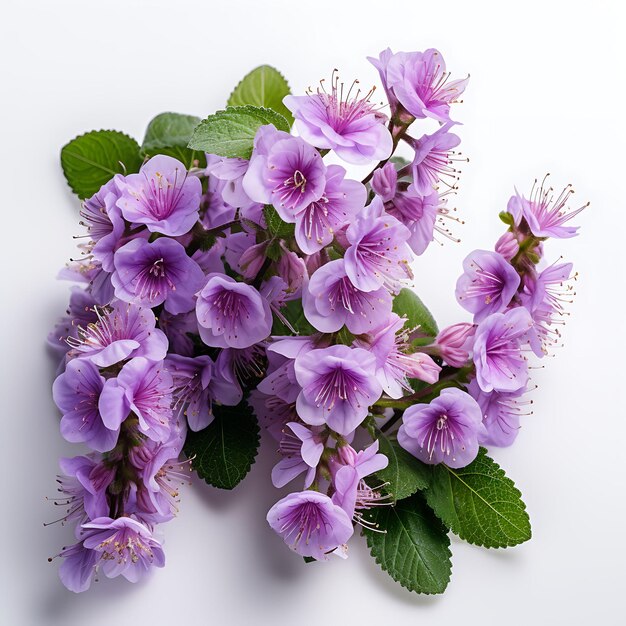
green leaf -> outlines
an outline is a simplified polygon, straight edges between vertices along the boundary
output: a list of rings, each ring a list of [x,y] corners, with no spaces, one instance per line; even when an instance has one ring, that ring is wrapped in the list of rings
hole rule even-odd
[[[157,154],[164,154],[179,159],[188,169],[194,165],[194,161],[198,161],[198,167],[206,166],[205,152],[188,149],[187,145],[195,128],[201,122],[200,118],[189,115],[167,112],[158,115],[152,119],[148,126],[141,149],[142,155],[153,156]]]
[[[391,439],[378,430],[379,452],[387,456],[389,462],[386,468],[377,472],[376,475],[379,479],[389,483],[384,489],[397,500],[403,500],[416,492],[428,488],[431,476],[431,467],[421,462],[401,447],[395,439]]]
[[[531,539],[530,521],[519,491],[498,465],[487,455],[485,449],[481,448],[477,457],[470,465],[460,469],[452,469],[442,464],[434,466],[431,484],[426,493],[427,502],[435,512],[452,531],[467,542],[487,547],[502,547],[513,546]]]
[[[117,173],[125,174],[138,172],[142,164],[139,146],[135,140],[121,132],[109,130],[90,131],[75,138],[61,149],[61,165],[69,186],[82,199],[87,198],[95,193]]]
[[[438,333],[438,328],[435,320],[430,312],[426,307],[418,296],[411,289],[403,288],[393,301],[393,311],[401,316],[405,316],[409,319],[405,327],[412,328],[419,326],[422,332],[431,337],[435,337]]]
[[[395,580],[408,589],[417,593],[432,594],[444,593],[451,576],[450,543],[447,533],[447,529],[428,507],[419,493],[400,501],[395,506],[379,507],[370,510],[365,518],[376,525],[379,532],[363,529],[372,555],[380,566]]]
[[[280,216],[272,205],[265,205],[263,212],[267,226],[267,229],[271,237],[286,239],[293,237],[295,230],[295,224],[284,222]]]
[[[250,158],[253,147],[253,141],[258,128],[263,125],[272,124],[279,130],[289,132],[290,128],[289,124],[283,116],[270,109],[246,105],[247,106],[229,107],[225,110],[219,111],[203,120],[196,128],[188,145],[190,148],[226,157]]]
[[[271,109],[282,115],[291,125],[293,121],[292,114],[282,102],[283,98],[291,93],[287,81],[277,69],[267,65],[263,65],[253,70],[242,79],[230,96],[227,102],[228,106],[252,105]]]
[[[249,471],[257,454],[259,443],[259,428],[255,417],[248,403],[244,401],[235,407],[214,406],[215,419],[208,427],[198,432],[189,432],[183,449],[188,458],[192,458],[193,467],[199,476],[212,486],[223,489],[232,489],[240,483]]]
[[[317,332],[315,328],[309,323],[304,314],[301,299],[296,299],[287,302],[285,306],[281,308],[281,313],[298,333],[300,335],[306,336],[311,335]],[[272,328],[272,335],[292,335],[291,331],[280,319],[276,318]]]

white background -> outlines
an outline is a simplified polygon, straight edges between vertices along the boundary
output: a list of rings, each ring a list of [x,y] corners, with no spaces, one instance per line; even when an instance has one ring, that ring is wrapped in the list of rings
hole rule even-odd
[[[56,624],[210,623],[221,624],[416,623],[458,624],[491,623],[623,624],[625,497],[624,296],[624,110],[626,106],[624,16],[620,2],[363,2],[175,2],[33,0],[3,4],[0,26],[1,197],[2,432],[0,622],[7,625]],[[55,281],[56,272],[74,252],[78,204],[64,183],[58,157],[60,147],[74,136],[98,127],[122,130],[140,139],[151,116],[169,110],[203,116],[223,106],[231,88],[252,67],[265,62],[282,69],[297,94],[338,67],[345,78],[359,77],[364,85],[377,82],[376,72],[364,59],[389,45],[396,51],[439,47],[455,77],[471,73],[470,85],[455,116],[462,120],[463,151],[471,156],[455,203],[467,225],[457,228],[463,243],[432,247],[416,264],[416,287],[442,325],[468,318],[454,302],[453,289],[462,258],[475,247],[490,248],[502,230],[497,218],[514,187],[528,192],[533,178],[550,170],[555,185],[575,182],[578,202],[593,202],[577,221],[583,226],[579,238],[546,246],[549,258],[562,254],[574,261],[580,274],[564,347],[536,373],[535,414],[525,419],[516,446],[493,453],[524,493],[535,531],[532,542],[507,551],[488,551],[453,540],[453,579],[444,597],[420,597],[399,587],[371,560],[360,537],[352,539],[349,560],[304,566],[267,527],[264,514],[279,494],[268,484],[273,446],[265,446],[252,473],[234,493],[218,492],[198,483],[184,493],[180,517],[165,527],[167,567],[139,585],[104,580],[79,597],[64,590],[46,559],[71,539],[69,528],[41,526],[56,514],[44,497],[54,495],[57,457],[77,451],[61,441],[49,389],[54,368],[44,349],[45,335],[66,306],[69,285]]]

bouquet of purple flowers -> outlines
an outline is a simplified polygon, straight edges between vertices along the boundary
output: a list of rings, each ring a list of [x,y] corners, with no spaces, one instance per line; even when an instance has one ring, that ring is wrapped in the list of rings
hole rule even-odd
[[[388,49],[370,60],[379,72],[388,103],[373,102],[373,93],[342,83],[337,74],[304,95],[292,95],[282,74],[267,65],[255,69],[236,86],[225,109],[203,119],[166,112],[151,120],[142,144],[117,131],[91,131],[63,147],[60,160],[68,183],[82,201],[81,224],[86,230],[81,259],[70,262],[61,275],[80,284],[72,289],[68,311],[48,338],[61,359],[53,391],[64,439],[88,447],[84,454],[62,459],[57,504],[67,509],[61,520],[75,524],[74,543],[59,552],[61,581],[73,592],[86,591],[97,572],[134,581],[165,562],[159,526],[177,514],[180,489],[193,472],[213,487],[232,490],[246,476],[258,452],[261,426],[276,443],[277,461],[270,476],[275,487],[293,486],[267,513],[267,522],[288,547],[308,561],[347,556],[347,545],[356,528],[365,535],[374,560],[404,587],[419,593],[443,593],[451,574],[449,531],[469,542],[491,548],[513,546],[531,538],[530,522],[519,490],[487,453],[487,447],[511,445],[526,410],[530,359],[541,358],[560,342],[559,328],[574,280],[571,263],[544,263],[544,241],[577,234],[568,221],[585,207],[569,209],[571,186],[557,195],[544,179],[526,196],[515,193],[499,216],[507,229],[492,249],[469,253],[455,289],[458,302],[474,319],[441,329],[410,286],[417,259],[433,241],[456,238],[447,226],[458,220],[447,204],[456,189],[461,161],[451,111],[468,81],[452,79],[438,50],[397,54]],[[350,178],[344,166],[371,165],[363,181]],[[410,160],[394,155],[399,144],[410,148]]]

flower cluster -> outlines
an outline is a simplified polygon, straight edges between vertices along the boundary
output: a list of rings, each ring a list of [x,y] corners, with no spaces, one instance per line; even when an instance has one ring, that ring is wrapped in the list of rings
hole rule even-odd
[[[451,80],[439,51],[408,53],[385,51],[371,61],[379,72],[389,106],[376,105],[355,83],[347,89],[334,71],[330,84],[301,96],[285,95],[284,112],[293,115],[295,134],[275,123],[257,125],[250,151],[238,155],[196,151],[187,165],[166,153],[147,156],[138,171],[117,174],[82,203],[81,218],[86,234],[82,258],[68,265],[62,275],[83,284],[72,291],[69,309],[49,337],[61,361],[52,394],[62,415],[60,427],[64,439],[90,448],[84,455],[62,459],[58,504],[68,508],[62,519],[75,524],[75,543],[61,551],[60,579],[73,592],[87,589],[97,571],[135,581],[153,567],[164,566],[164,554],[156,527],[176,515],[180,488],[193,465],[208,483],[207,470],[189,454],[181,461],[186,441],[232,415],[222,407],[253,414],[276,444],[279,458],[270,475],[275,488],[297,485],[268,511],[267,522],[288,546],[303,557],[326,561],[332,553],[344,556],[356,525],[380,533],[371,511],[395,503],[394,481],[381,479],[390,459],[380,449],[396,442],[422,464],[461,468],[473,462],[482,446],[509,446],[516,437],[528,387],[528,357],[541,357],[560,341],[559,327],[571,289],[572,265],[556,262],[542,269],[544,240],[574,236],[568,220],[579,212],[567,210],[570,187],[556,198],[544,179],[527,198],[516,194],[500,216],[509,228],[491,251],[476,250],[467,257],[455,290],[458,302],[474,319],[439,331],[410,290],[417,259],[438,238],[456,239],[446,224],[455,219],[447,205],[459,178],[458,138],[450,114],[468,81]],[[364,181],[349,177],[350,164],[372,163]],[[412,133],[416,119],[435,126],[429,135]],[[411,152],[411,160],[391,158],[401,143]],[[325,162],[329,150],[347,166]],[[420,320],[410,311],[421,306]],[[251,107],[233,109],[241,116]]]

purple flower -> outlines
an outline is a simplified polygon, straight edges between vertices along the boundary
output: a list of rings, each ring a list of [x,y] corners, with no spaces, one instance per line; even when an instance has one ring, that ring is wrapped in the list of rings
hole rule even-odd
[[[350,245],[344,256],[345,270],[350,280],[357,289],[368,292],[384,287],[395,293],[401,289],[403,280],[413,278],[409,263],[414,259],[407,242],[411,235],[410,231],[398,220],[384,212],[382,200],[375,198],[347,229],[346,236]]]
[[[189,176],[183,164],[175,158],[163,155],[158,155],[153,157],[142,166],[139,173],[116,177],[117,185],[121,192],[121,197],[117,202],[126,220],[133,223],[145,224],[150,232],[156,232],[171,236],[180,236],[189,232],[198,219],[198,213],[202,192],[201,182],[196,176]]]
[[[513,392],[526,386],[528,379],[527,363],[522,353],[522,344],[528,342],[528,334],[533,326],[533,321],[527,310],[521,306],[510,310],[505,313],[494,313],[481,322],[476,329],[473,346],[473,358],[476,369],[476,379],[481,389],[486,392],[496,391]]]
[[[220,181],[219,192],[224,202],[232,207],[240,208],[248,208],[254,203],[244,191],[242,182],[249,165],[247,160],[239,158],[231,158],[219,157],[215,155],[207,155],[207,173],[213,178]]]
[[[124,517],[113,519],[109,517],[101,517],[83,525],[84,533],[83,548],[96,552],[99,566],[107,577],[112,578],[121,575],[131,582],[136,582],[153,567],[164,567],[165,557],[160,543],[154,538],[150,529],[135,519]]]
[[[132,467],[138,473],[137,509],[134,514],[142,521],[150,524],[161,523],[171,520],[178,512],[180,487],[185,483],[189,484],[190,479],[191,465],[189,461],[179,462],[178,457],[181,451],[185,437],[184,428],[174,428],[169,440],[164,443],[147,440],[140,445],[132,448],[129,453],[129,461]]]
[[[292,422],[298,418],[295,408],[295,402],[290,403],[286,402],[278,396],[264,394],[256,389],[250,392],[248,399],[248,403],[252,408],[261,426],[265,428],[275,441],[280,442],[282,438],[284,429],[287,423]]]
[[[533,235],[539,237],[570,238],[576,236],[579,227],[568,226],[564,225],[587,207],[588,203],[576,209],[572,210],[566,205],[574,192],[571,185],[567,185],[555,199],[552,187],[544,189],[545,178],[540,187],[534,186],[529,200],[523,197],[517,196],[517,203]],[[514,201],[512,198],[509,204]]]
[[[229,406],[238,404],[243,396],[242,386],[251,386],[251,382],[263,376],[264,372],[265,351],[262,344],[256,344],[242,349],[228,348],[221,349],[215,363],[214,374],[210,385],[216,401]]]
[[[79,327],[86,327],[90,324],[97,321],[98,317],[94,307],[96,303],[92,295],[87,291],[79,287],[73,287],[71,291],[70,299],[68,308],[64,317],[60,319],[48,336],[47,340],[50,347],[63,356],[67,353],[70,348],[69,340],[78,338]]]
[[[94,550],[87,549],[83,547],[82,542],[79,542],[63,549],[58,556],[64,559],[59,569],[59,576],[64,586],[69,590],[75,593],[79,593],[88,590],[96,572],[96,567],[100,559],[100,554]]]
[[[69,458],[61,458],[59,462],[63,474],[58,476],[59,491],[62,495],[55,501],[56,505],[66,508],[66,515],[60,520],[66,522],[77,520],[79,524],[89,520],[107,514],[109,507],[106,496],[106,489],[115,477],[115,468],[105,466],[102,462],[102,457],[94,452],[88,455]]]
[[[374,492],[368,488],[363,479],[368,476],[387,467],[389,461],[385,455],[378,453],[379,444],[378,439],[364,450],[357,452],[349,445],[339,447],[336,457],[332,457],[331,464],[332,479],[335,490],[331,500],[343,509],[351,520],[355,515],[355,510],[369,508],[368,502],[359,501],[359,495],[367,493],[371,496]],[[356,519],[361,519],[357,514]],[[374,499],[380,499],[379,495]]]
[[[280,246],[282,253],[277,266],[278,275],[283,279],[287,286],[287,292],[291,299],[300,297],[303,285],[308,279],[308,273],[304,260],[294,252],[287,249],[281,240]]]
[[[172,416],[172,375],[164,368],[163,363],[153,363],[142,357],[138,357],[126,363],[116,378],[107,380],[100,397],[99,408],[105,425],[110,428],[118,428],[131,412],[137,417],[139,430],[149,438],[155,441],[166,441],[170,435]]]
[[[474,321],[478,323],[493,313],[504,311],[510,303],[520,284],[520,278],[516,270],[497,252],[475,250],[466,257],[463,262],[464,274],[458,279],[456,287],[456,299],[462,307],[474,314]]]
[[[211,229],[223,226],[235,219],[237,211],[236,207],[225,201],[224,196],[224,191],[228,183],[212,175],[212,169],[222,158],[214,155],[207,155],[208,166],[206,172],[206,192],[203,197],[200,214],[200,221],[206,229]]]
[[[69,340],[73,350],[72,355],[87,359],[99,367],[107,367],[129,358],[141,356],[153,361],[160,361],[165,357],[168,347],[168,340],[164,333],[156,327],[156,319],[151,309],[116,300],[109,308],[94,308],[97,317],[96,321],[78,329],[78,336]]]
[[[416,404],[405,410],[403,417],[403,423],[398,432],[398,441],[400,445],[418,459],[429,464],[443,463],[453,468],[463,467],[472,462],[477,455],[479,447],[478,438],[486,432],[482,422],[481,409],[475,400],[467,393],[456,388],[446,388],[429,404]]]
[[[360,348],[352,348],[342,345],[335,345],[327,348],[311,350],[297,357],[295,363],[296,378],[302,389],[297,399],[296,407],[298,414],[303,421],[312,425],[327,424],[330,428],[343,435],[351,434],[368,414],[369,409],[380,397],[382,388],[375,376],[375,368],[376,364],[374,355]]]
[[[141,239],[134,239],[115,252],[115,271],[112,275],[112,282],[115,289],[115,294],[120,300],[152,308],[163,303],[167,311],[173,314],[183,313],[191,310],[194,306],[194,295],[203,284],[204,276],[198,264],[188,257],[184,247],[175,240],[162,237],[151,243]]]
[[[442,358],[449,366],[461,368],[468,362],[469,354],[475,330],[475,325],[466,323],[459,323],[448,327],[439,332],[436,339],[436,345]]]
[[[381,168],[377,168],[374,172],[371,182],[372,190],[385,202],[391,201],[396,194],[397,182],[398,176],[395,166],[392,162],[388,162]]]
[[[339,157],[349,163],[357,164],[366,163],[372,160],[383,160],[390,156],[393,147],[391,135],[385,125],[385,116],[377,112],[375,107],[370,101],[374,88],[363,98],[359,88],[353,96],[352,91],[358,80],[353,84],[344,97],[343,83],[340,84],[338,74],[333,71],[330,94],[325,91],[323,85],[317,92],[301,96],[285,96],[284,105],[293,113],[299,134],[310,144],[319,148],[334,150]]]
[[[401,331],[406,321],[392,312],[388,322],[374,332],[367,335],[366,339],[359,339],[355,342],[356,346],[369,350],[376,358],[376,376],[381,385],[384,392],[392,398],[402,398],[404,391],[413,392],[408,378],[416,378],[432,384],[438,381],[440,368],[429,355],[417,352],[408,353],[409,348],[408,331]]]
[[[164,310],[159,314],[158,324],[160,328],[166,335],[169,343],[168,352],[189,357],[194,355],[194,343],[188,334],[199,334],[198,327],[195,311],[174,315]]]
[[[113,254],[124,233],[125,225],[120,209],[116,205],[119,195],[115,179],[111,179],[108,183],[102,186],[98,192],[84,202],[80,214],[83,225],[87,228],[91,241],[89,248],[94,257],[102,263],[103,269],[109,272],[113,272]]]
[[[274,467],[271,475],[273,485],[278,488],[285,486],[300,474],[306,472],[304,486],[305,490],[312,484],[315,477],[316,469],[324,449],[323,440],[312,430],[296,422],[288,422],[283,430],[280,442],[279,451],[283,457]]]
[[[86,290],[90,293],[96,303],[100,305],[106,305],[114,298],[114,291],[111,281],[111,274],[103,269],[100,262],[92,258],[88,258],[77,261],[73,261],[67,264],[58,274],[58,278],[62,280],[68,280],[87,284]]]
[[[522,303],[530,313],[535,323],[529,338],[531,347],[538,357],[543,357],[553,347],[561,341],[561,334],[558,328],[564,322],[558,318],[566,315],[564,304],[570,302],[573,295],[573,286],[568,284],[572,277],[572,266],[571,262],[561,264],[553,264],[545,269],[538,275],[525,274],[524,290],[521,296]]]
[[[435,230],[441,232],[441,227],[435,224],[440,210],[441,200],[438,193],[434,191],[426,196],[419,195],[412,184],[407,190],[398,193],[385,207],[388,213],[395,217],[409,229],[411,235],[407,243],[416,255],[421,255],[433,240]],[[444,235],[448,235],[444,230]]]
[[[365,333],[380,325],[388,316],[391,311],[391,296],[387,290],[383,288],[368,292],[359,291],[348,278],[343,258],[328,263],[319,268],[312,276],[307,289],[303,291],[303,306],[305,315],[309,322],[318,330],[326,333],[338,331],[345,324],[350,332],[357,334]]]
[[[191,431],[198,431],[208,426],[215,419],[212,410],[212,399],[209,388],[213,371],[213,362],[206,354],[191,358],[174,354],[169,354],[165,361],[166,368],[172,376],[173,384],[174,411],[184,412]]]
[[[450,105],[462,94],[466,86],[468,79],[449,81],[450,74],[446,70],[445,63],[440,53],[434,49],[429,49],[424,52],[398,53],[393,54],[390,49],[382,52],[379,59],[368,58],[379,71],[385,90],[391,95],[390,104],[393,110],[396,99],[409,114],[417,118],[429,117],[444,123],[450,121],[449,114]]]
[[[273,205],[284,221],[293,222],[295,214],[312,202],[321,198],[325,188],[326,168],[318,151],[301,139],[276,130],[273,126],[262,126],[257,132],[254,149],[247,172],[243,178],[243,187],[248,196],[256,202]]]
[[[98,406],[101,393],[105,384],[105,380],[100,374],[97,367],[87,360],[75,359],[68,363],[64,373],[57,377],[53,386],[53,395],[55,403],[63,414],[60,425],[61,433],[66,440],[74,443],[79,442],[84,442],[96,451],[103,452],[113,449],[117,441],[119,433],[119,427],[111,428],[104,422]]]
[[[198,295],[196,310],[201,338],[208,346],[219,347],[246,348],[267,338],[271,332],[272,316],[268,303],[253,286],[236,281],[228,276],[213,273],[208,275],[206,283]]]
[[[484,445],[491,445],[501,447],[511,446],[517,436],[520,426],[521,404],[527,404],[519,400],[524,390],[523,389],[510,393],[494,391],[490,393],[485,393],[481,389],[474,378],[468,386],[468,392],[478,403],[482,412],[485,431],[479,438],[479,444]]]
[[[451,150],[460,144],[460,139],[456,134],[448,132],[449,125],[447,124],[431,135],[424,135],[418,140],[414,140],[413,146],[415,150],[414,158],[411,164],[415,189],[419,194],[426,196],[436,189],[443,177],[452,178],[452,187],[458,179],[458,170],[451,165]]]
[[[295,223],[295,237],[300,250],[306,254],[313,254],[332,242],[335,233],[344,226],[350,223],[353,217],[364,207],[367,195],[364,185],[357,181],[344,179],[346,171],[343,167],[336,165],[330,165],[327,170],[326,183],[322,196],[297,212],[294,217]]]
[[[282,536],[286,544],[294,551],[303,556],[313,557],[317,560],[328,560],[327,554],[341,545],[346,543],[353,533],[353,526],[348,516],[342,508],[334,504],[328,496],[314,491],[305,491],[289,494],[274,505],[267,514],[267,520],[269,524],[276,533]]]

